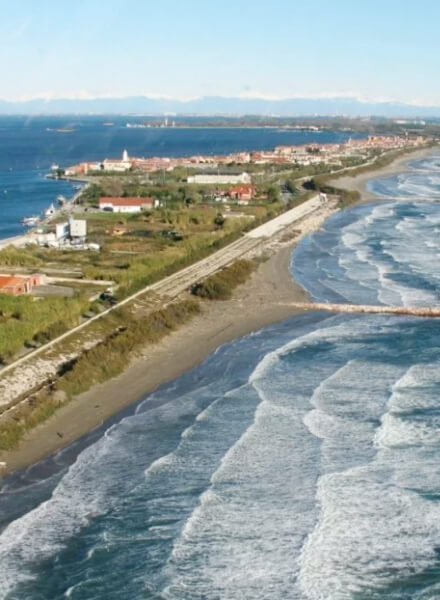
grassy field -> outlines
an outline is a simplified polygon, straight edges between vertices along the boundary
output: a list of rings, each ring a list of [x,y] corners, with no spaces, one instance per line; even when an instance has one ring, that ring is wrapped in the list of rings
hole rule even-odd
[[[24,347],[51,340],[81,321],[83,315],[91,310],[98,312],[108,307],[108,298],[91,302],[87,299],[99,293],[99,288],[89,283],[82,284],[81,280],[114,282],[114,295],[119,300],[204,257],[236,239],[245,231],[278,214],[284,208],[280,202],[268,202],[240,208],[241,218],[219,218],[220,212],[226,208],[210,204],[179,205],[167,208],[158,208],[146,213],[126,215],[88,211],[78,213],[77,217],[87,219],[88,239],[101,245],[101,252],[75,251],[37,247],[18,248],[9,247],[0,252],[0,270],[10,271],[15,267],[21,271],[46,273],[50,275],[55,272],[67,277],[76,272],[77,277],[71,286],[73,293],[73,298],[36,298],[29,296],[13,297],[0,295],[0,362],[7,363],[19,355]],[[59,282],[64,287],[70,283]],[[122,229],[124,234],[116,235]]]

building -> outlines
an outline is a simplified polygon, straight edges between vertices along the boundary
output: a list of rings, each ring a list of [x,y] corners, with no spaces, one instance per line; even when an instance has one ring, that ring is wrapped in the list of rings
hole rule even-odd
[[[86,220],[82,220],[71,218],[68,221],[56,224],[56,230],[55,234],[56,240],[64,240],[68,239],[75,240],[85,240],[87,233],[87,224]]]
[[[44,275],[36,274],[30,275],[0,275],[0,294],[17,295],[30,294],[33,290],[35,286],[40,285],[44,283]]]
[[[69,227],[69,234],[71,239],[85,239],[87,235],[87,221],[78,219],[71,218],[68,223]]]
[[[123,225],[122,225],[119,224],[114,226],[111,233],[116,236],[121,236],[127,234],[131,232],[131,229]]]
[[[156,205],[156,201],[150,197],[101,197],[99,200],[99,206],[100,210],[118,213],[135,213],[151,209]]]
[[[72,175],[81,175],[86,174],[90,171],[111,171],[124,172],[129,170],[133,165],[133,160],[129,158],[127,151],[124,149],[121,159],[111,159],[107,158],[100,162],[84,162],[70,166],[65,169],[65,175],[69,176]]]
[[[129,170],[132,166],[132,162],[129,158],[127,151],[128,150],[124,150],[122,155],[122,159],[107,159],[107,158],[103,161],[101,166],[102,170],[107,171],[112,171],[123,172]]]
[[[256,193],[256,186],[249,184],[243,184],[230,187],[228,191],[228,194],[231,199],[236,200],[240,204],[246,204],[254,198]]]
[[[248,184],[251,182],[251,178],[249,174],[245,172],[239,174],[227,173],[218,173],[214,174],[210,173],[196,174],[187,178],[187,183],[206,184]]]
[[[69,223],[67,222],[63,222],[61,223],[57,223],[56,225],[55,236],[56,240],[61,240],[67,238],[69,234]]]

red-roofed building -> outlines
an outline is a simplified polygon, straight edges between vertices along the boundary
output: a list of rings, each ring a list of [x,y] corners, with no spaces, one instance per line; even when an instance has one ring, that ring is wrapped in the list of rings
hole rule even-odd
[[[248,204],[254,197],[256,193],[256,186],[249,184],[243,184],[230,187],[228,191],[229,198],[237,200],[237,204]]]
[[[34,287],[35,286],[44,283],[44,275],[34,274],[28,276],[4,275],[0,275],[0,294],[18,295],[31,293]]]
[[[99,200],[99,206],[101,210],[118,213],[129,213],[140,212],[143,210],[148,210],[154,207],[155,203],[154,199],[150,197],[101,197]]]

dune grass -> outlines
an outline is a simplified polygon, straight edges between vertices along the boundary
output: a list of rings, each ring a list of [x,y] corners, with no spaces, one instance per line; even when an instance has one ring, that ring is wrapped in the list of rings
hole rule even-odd
[[[212,275],[194,286],[191,291],[193,295],[206,299],[213,300],[225,300],[230,298],[235,288],[239,285],[244,283],[252,274],[256,267],[256,261],[241,259],[236,261],[231,265]]]
[[[13,418],[0,422],[0,450],[9,450],[17,447],[24,434],[53,415],[58,408],[68,402],[75,396],[90,389],[93,385],[104,382],[120,374],[129,363],[134,354],[146,343],[155,343],[201,312],[200,304],[197,300],[190,298],[169,305],[165,308],[154,312],[144,318],[140,319],[128,309],[121,309],[112,315],[111,334],[103,341],[84,353],[76,360],[64,367],[64,371],[56,381],[16,408],[13,413]],[[115,325],[119,325],[119,329],[115,331]]]

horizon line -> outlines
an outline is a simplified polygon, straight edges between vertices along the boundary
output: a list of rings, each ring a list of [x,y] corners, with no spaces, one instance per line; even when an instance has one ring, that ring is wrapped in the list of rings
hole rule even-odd
[[[402,100],[390,98],[366,98],[361,95],[349,92],[343,93],[328,93],[304,95],[274,96],[259,93],[230,95],[216,94],[198,95],[190,97],[171,96],[164,94],[145,93],[125,95],[101,94],[92,95],[84,92],[63,95],[61,94],[43,93],[33,96],[16,98],[0,97],[0,102],[17,105],[38,101],[48,103],[60,101],[69,101],[84,102],[100,100],[118,100],[122,101],[137,98],[160,101],[167,101],[185,104],[210,98],[217,98],[227,100],[247,101],[258,100],[278,103],[297,100],[329,100],[351,100],[363,104],[397,104],[410,107],[433,108],[440,107],[440,103],[415,100]]]

